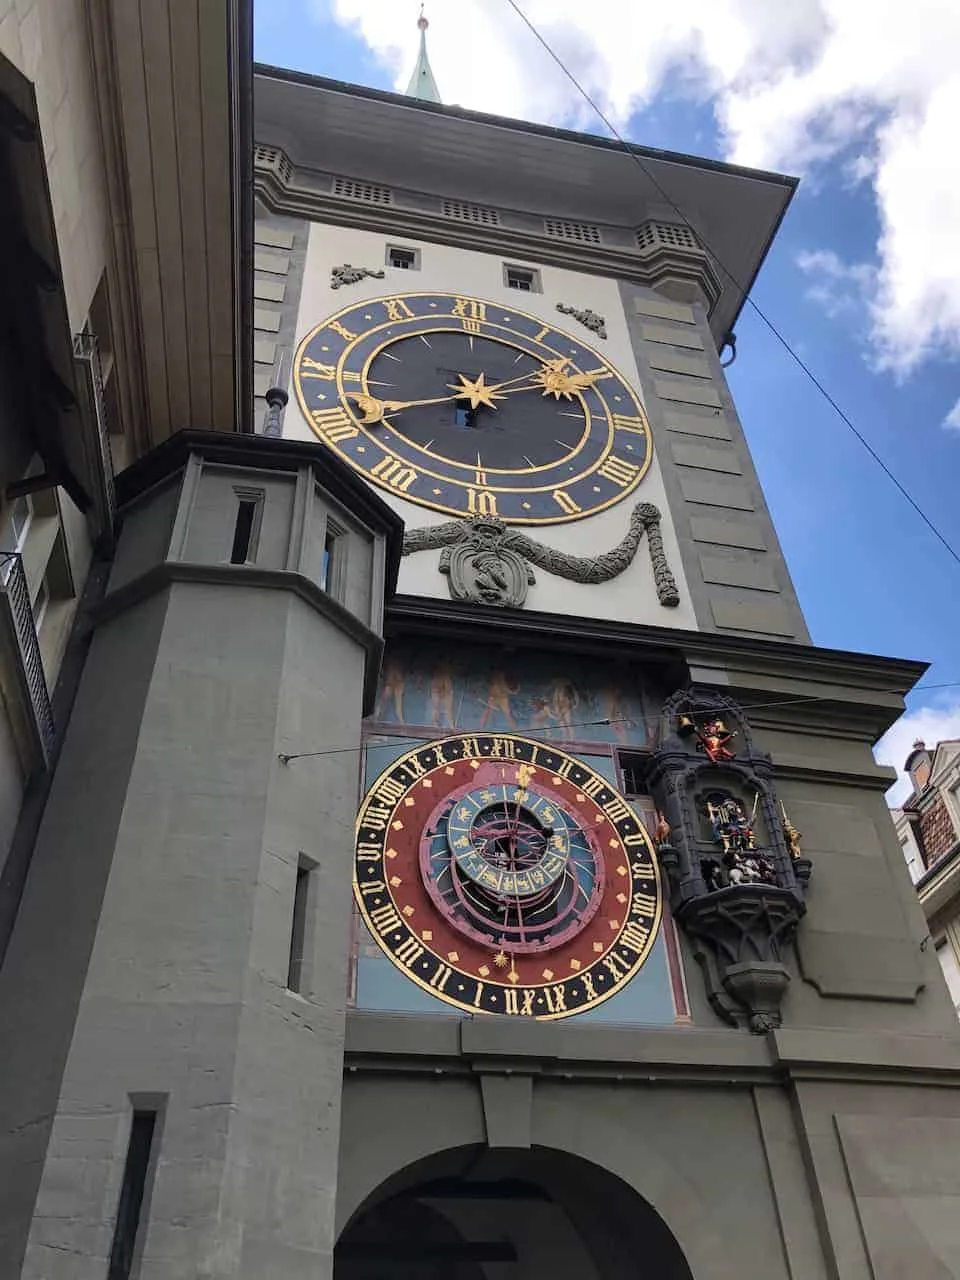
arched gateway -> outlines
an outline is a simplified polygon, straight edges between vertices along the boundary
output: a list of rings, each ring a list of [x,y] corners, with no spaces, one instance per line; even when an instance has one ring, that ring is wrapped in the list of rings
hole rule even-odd
[[[485,1280],[502,1277],[518,1280],[693,1280],[691,1271],[675,1238],[657,1212],[618,1176],[576,1155],[548,1148],[492,1151],[483,1146],[464,1146],[419,1160],[386,1179],[366,1198],[342,1232],[335,1251],[334,1280]]]

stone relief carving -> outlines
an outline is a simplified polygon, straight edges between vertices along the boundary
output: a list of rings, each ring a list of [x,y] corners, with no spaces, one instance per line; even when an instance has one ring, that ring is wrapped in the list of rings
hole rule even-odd
[[[331,288],[335,290],[343,286],[354,284],[366,278],[383,279],[386,272],[382,269],[375,270],[362,267],[356,267],[350,264],[344,264],[331,268]]]
[[[571,316],[601,339],[606,340],[608,335],[606,330],[604,317],[590,309],[579,309],[559,302],[556,306],[557,311],[565,315]]]
[[[670,727],[651,756],[647,780],[659,810],[655,840],[670,887],[673,915],[688,935],[704,975],[709,1000],[720,1016],[733,1025],[746,1025],[758,1034],[781,1025],[780,1003],[791,977],[782,957],[805,912],[804,892],[813,866],[801,855],[799,834],[775,794],[773,762],[768,754],[755,749],[744,712],[728,696],[697,687],[675,693],[664,705],[662,722]]]
[[[660,529],[661,513],[655,505],[643,502],[633,508],[627,535],[614,549],[595,557],[579,557],[548,547],[493,516],[479,516],[410,530],[403,539],[403,555],[443,547],[439,570],[448,575],[451,598],[521,608],[529,586],[535,581],[531,564],[568,580],[585,584],[601,584],[621,574],[631,563],[645,533],[659,602],[667,608],[679,605],[679,591],[666,557]]]

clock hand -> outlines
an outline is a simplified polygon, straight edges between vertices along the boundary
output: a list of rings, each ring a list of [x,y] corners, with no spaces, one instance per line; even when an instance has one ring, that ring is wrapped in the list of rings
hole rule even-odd
[[[444,396],[406,401],[382,400],[365,394],[349,393],[349,398],[355,402],[363,415],[360,420],[362,426],[382,422],[387,414],[395,413],[408,408],[426,406],[448,402],[460,398],[456,395]]]

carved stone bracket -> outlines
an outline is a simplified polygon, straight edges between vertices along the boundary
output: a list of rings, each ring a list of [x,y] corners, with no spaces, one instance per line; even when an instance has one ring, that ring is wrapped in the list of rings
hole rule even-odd
[[[608,335],[606,330],[604,317],[590,309],[578,309],[559,302],[556,306],[557,311],[574,318],[586,328],[600,338],[606,340]]]
[[[762,1032],[780,1025],[780,1003],[791,978],[782,956],[806,910],[804,892],[813,864],[800,856],[799,835],[776,796],[772,757],[756,749],[743,710],[729,697],[712,690],[694,687],[675,694],[664,703],[663,722],[666,727],[650,761],[647,780],[661,815],[656,834],[660,859],[670,885],[672,912],[690,938],[705,977],[707,996],[718,1014],[728,1022]]]
[[[354,284],[366,278],[383,279],[386,272],[382,269],[375,270],[362,267],[356,267],[350,264],[344,264],[331,268],[331,288],[335,290],[343,286]]]
[[[660,511],[651,503],[639,503],[633,509],[627,534],[616,548],[595,557],[580,557],[550,548],[493,516],[479,516],[411,530],[404,537],[402,554],[444,548],[439,570],[447,575],[452,598],[520,608],[525,600],[527,587],[535,582],[531,564],[562,578],[584,584],[601,584],[619,575],[631,564],[645,532],[659,603],[667,608],[679,605],[679,592],[665,554],[660,529]]]

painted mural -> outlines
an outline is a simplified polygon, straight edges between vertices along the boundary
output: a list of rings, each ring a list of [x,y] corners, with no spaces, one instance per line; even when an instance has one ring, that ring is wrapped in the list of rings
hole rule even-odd
[[[477,646],[458,646],[455,651],[434,642],[390,644],[385,658],[376,708],[371,720],[379,725],[401,725],[439,731],[466,729],[530,732],[559,741],[643,746],[649,739],[642,692],[635,677],[627,668],[594,660],[556,654],[540,655],[528,651],[496,652]]]

